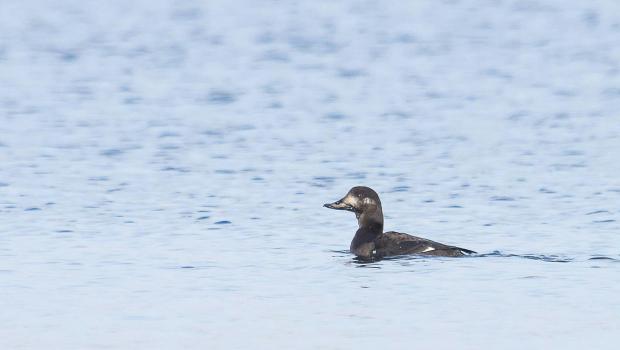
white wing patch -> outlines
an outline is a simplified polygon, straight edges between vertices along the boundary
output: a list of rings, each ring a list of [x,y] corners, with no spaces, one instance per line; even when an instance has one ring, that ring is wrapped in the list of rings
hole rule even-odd
[[[435,248],[428,246],[430,247],[426,247],[423,251],[420,252],[422,253],[431,251],[435,250]]]

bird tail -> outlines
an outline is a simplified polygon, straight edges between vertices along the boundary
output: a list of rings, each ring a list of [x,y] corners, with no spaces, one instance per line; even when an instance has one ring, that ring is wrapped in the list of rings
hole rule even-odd
[[[462,248],[458,247],[460,248],[456,248],[459,249],[462,253],[470,255],[475,254],[477,254],[477,252],[467,249]]]

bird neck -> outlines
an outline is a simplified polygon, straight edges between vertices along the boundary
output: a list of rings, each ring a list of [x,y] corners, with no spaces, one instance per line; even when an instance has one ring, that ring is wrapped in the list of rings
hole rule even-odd
[[[372,242],[380,235],[383,233],[383,215],[380,207],[374,207],[357,214],[359,228],[357,231],[351,243],[351,248],[352,250],[364,244]]]
[[[356,214],[358,221],[359,230],[369,231],[380,235],[383,231],[383,216],[381,207],[373,207]]]

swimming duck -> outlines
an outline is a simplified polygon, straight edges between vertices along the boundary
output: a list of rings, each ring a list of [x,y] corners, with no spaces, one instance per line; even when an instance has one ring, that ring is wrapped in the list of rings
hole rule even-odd
[[[447,245],[407,234],[392,231],[383,233],[383,216],[381,204],[378,194],[369,187],[357,186],[350,189],[348,193],[341,199],[333,203],[323,204],[326,208],[351,211],[355,213],[359,227],[350,245],[350,251],[357,256],[364,259],[378,258],[397,255],[412,254],[453,257],[457,257],[477,253],[470,250],[454,246]]]

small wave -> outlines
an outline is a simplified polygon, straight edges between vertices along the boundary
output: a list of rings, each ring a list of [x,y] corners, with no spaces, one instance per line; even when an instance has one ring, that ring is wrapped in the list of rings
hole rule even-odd
[[[329,250],[329,252],[335,253],[346,254],[350,254],[350,251],[348,250]]]
[[[525,259],[542,261],[547,262],[559,262],[564,263],[573,261],[575,259],[571,258],[557,255],[527,254],[505,254],[499,251],[493,251],[495,252],[484,254],[479,254],[471,257],[493,257],[516,258],[521,258]]]
[[[606,220],[595,220],[591,222],[593,223],[611,223],[617,221],[612,219],[608,219]]]
[[[588,260],[592,261],[599,260],[609,261],[620,262],[620,259],[612,258],[613,257],[601,256],[592,256],[594,257],[590,257]]]
[[[381,258],[363,259],[357,257],[353,259],[355,263],[364,264],[376,262],[384,260],[390,261],[393,260],[418,260],[422,259],[427,260],[432,259],[434,260],[439,259],[443,260],[448,259],[457,259],[480,258],[489,257],[512,258],[517,258],[547,262],[555,262],[564,263],[571,262],[575,259],[569,257],[554,255],[530,254],[506,254],[499,251],[494,251],[494,252],[483,254],[472,254],[456,258],[452,257],[447,257],[415,254],[405,255],[400,255]],[[340,251],[343,253],[350,253],[347,251]]]
[[[598,210],[590,212],[589,212],[584,215],[590,215],[606,213],[610,213],[609,211],[605,210]]]
[[[458,258],[415,254],[399,255],[380,258],[375,257],[368,259],[357,257],[352,258],[351,263],[356,265],[365,266],[382,261],[423,260],[436,260],[440,259],[444,261],[447,260],[469,259],[493,257],[500,258],[516,258],[540,261],[544,262],[563,263],[575,262],[576,258],[552,254],[551,255],[537,254],[507,254],[500,251],[494,251],[490,253],[466,255]],[[579,261],[601,261],[620,262],[620,258],[609,257],[607,256],[595,255],[585,259],[579,259]],[[329,250],[333,253],[349,255],[352,254],[347,250]]]

